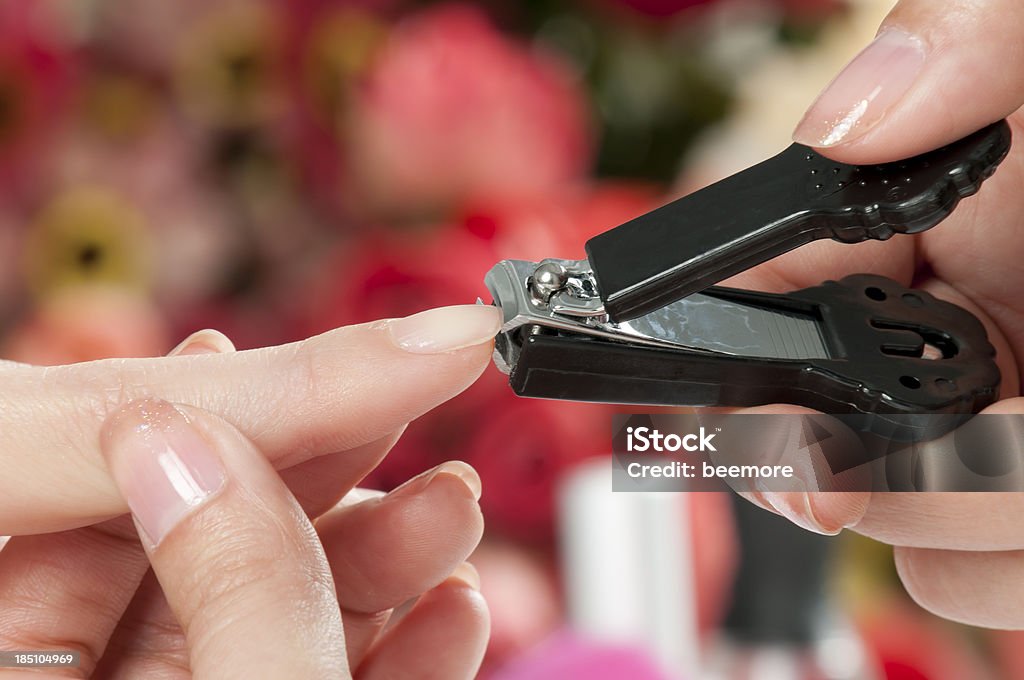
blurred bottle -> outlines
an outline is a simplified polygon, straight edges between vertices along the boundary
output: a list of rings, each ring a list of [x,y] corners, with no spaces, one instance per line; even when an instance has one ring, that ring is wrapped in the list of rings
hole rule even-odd
[[[711,653],[705,677],[711,680],[875,680],[878,676],[869,666],[863,645],[852,627],[847,625],[826,594],[827,567],[837,539],[807,532],[782,518],[759,508],[735,495],[734,508],[740,544],[740,559],[733,590],[732,605],[724,623],[722,638]]]
[[[578,467],[562,487],[560,510],[561,547],[569,623],[576,632],[609,645],[628,645],[647,654],[669,678],[700,678],[700,658],[697,621],[697,607],[692,548],[686,511],[691,495],[680,493],[617,493],[612,491],[612,464],[605,458]]]

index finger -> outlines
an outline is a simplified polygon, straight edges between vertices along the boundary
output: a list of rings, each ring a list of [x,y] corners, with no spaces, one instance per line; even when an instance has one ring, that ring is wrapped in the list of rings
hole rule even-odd
[[[433,310],[404,319],[343,328],[290,345],[218,355],[214,354],[151,359],[110,360],[53,368],[13,367],[0,374],[4,383],[0,396],[0,534],[18,534],[54,531],[85,525],[126,512],[99,453],[99,430],[104,418],[120,404],[139,397],[154,397],[198,407],[217,414],[242,431],[280,469],[323,454],[351,449],[386,436],[469,386],[486,367],[499,320],[495,309],[477,304]]]

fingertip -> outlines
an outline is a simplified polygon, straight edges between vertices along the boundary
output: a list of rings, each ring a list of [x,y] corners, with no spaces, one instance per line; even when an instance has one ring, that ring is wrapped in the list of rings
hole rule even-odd
[[[782,480],[761,480],[740,494],[756,505],[781,515],[806,530],[825,535],[836,535],[844,529],[855,527],[865,516],[870,500],[870,480],[868,471],[862,464],[834,473],[829,454],[838,456],[837,460],[848,460],[850,451],[860,452],[858,440],[853,432],[839,422],[818,411],[800,406],[781,404],[772,404],[737,410],[733,417],[742,415],[786,419],[779,430],[778,449],[773,460],[789,465],[793,477]],[[828,436],[812,442],[806,439],[808,424],[815,423],[822,427],[827,419]]]
[[[477,591],[481,591],[481,584],[479,572],[471,562],[462,562],[449,577],[449,579],[454,579]]]
[[[205,329],[194,332],[190,335],[169,352],[167,356],[178,356],[208,354],[222,354],[236,351],[234,344],[228,337],[219,331],[212,329]]]
[[[443,463],[438,469],[439,473],[452,475],[458,479],[469,491],[472,495],[475,501],[479,501],[482,495],[482,482],[480,477],[476,470],[470,465],[463,461],[456,460]]]
[[[943,574],[943,570],[933,568],[937,559],[941,561],[943,551],[939,550],[901,546],[894,546],[893,551],[894,565],[899,579],[908,595],[918,606],[938,616],[956,620],[960,618],[954,608],[950,608],[950,598],[957,599],[948,589]]]
[[[422,595],[409,612],[386,633],[367,659],[359,667],[357,676],[368,679],[403,677],[420,677],[426,663],[431,669],[431,677],[456,678],[471,678],[476,676],[486,650],[490,635],[490,616],[487,604],[480,592],[459,578],[451,577]]]
[[[470,587],[479,588],[479,579],[472,566],[464,563],[478,545],[483,535],[484,521],[474,493],[459,476],[445,472],[442,465],[415,478],[385,496],[342,507],[328,513],[317,522],[317,529],[334,572],[339,601],[350,611],[373,612],[393,607],[452,578]]]
[[[477,576],[477,582],[465,579],[466,573],[457,571],[425,595],[424,599],[431,597],[451,597],[445,591],[453,593],[458,601],[462,626],[479,632],[486,642],[489,633],[490,623],[490,614],[488,605],[480,589]]]
[[[389,492],[388,497],[393,498],[418,495],[427,490],[432,485],[448,477],[455,485],[456,489],[472,496],[474,501],[478,501],[482,493],[482,485],[479,475],[474,468],[467,463],[455,460],[442,463],[415,476]]]
[[[821,492],[809,494],[809,511],[814,518],[815,523],[823,529],[823,533],[830,535],[835,535],[848,528],[855,528],[863,518],[866,513],[870,497],[870,492],[846,491],[842,492]]]
[[[407,317],[386,322],[388,334],[393,343],[402,350],[417,354],[430,354],[450,352],[483,344],[489,344],[501,327],[501,316],[499,310],[492,305],[472,304],[431,309]]]

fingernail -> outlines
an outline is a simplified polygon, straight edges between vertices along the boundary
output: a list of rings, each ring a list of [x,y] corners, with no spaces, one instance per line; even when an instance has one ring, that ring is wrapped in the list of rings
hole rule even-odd
[[[448,461],[408,480],[387,494],[392,497],[397,496],[410,495],[418,493],[425,489],[434,479],[443,474],[456,477],[468,488],[476,500],[480,500],[482,493],[482,485],[479,475],[473,467],[463,461]]]
[[[235,347],[229,338],[218,331],[210,329],[204,329],[193,333],[168,353],[168,356],[179,356],[188,355],[229,353],[235,351]]]
[[[761,491],[761,498],[783,516],[795,524],[807,530],[824,535],[837,535],[844,527],[826,527],[815,514],[808,493],[795,491],[787,492]]]
[[[812,105],[794,132],[793,139],[799,143],[816,147],[828,147],[853,140],[865,134],[882,120],[885,115],[908,91],[916,79],[925,61],[925,44],[916,37],[897,29],[887,29],[847,65]]]
[[[457,567],[449,577],[449,579],[455,579],[460,581],[474,590],[478,591],[482,588],[478,571],[470,562],[463,562]]]
[[[414,353],[428,354],[452,351],[486,342],[493,338],[499,330],[501,322],[499,312],[494,306],[474,304],[445,307],[428,310],[405,318],[388,321],[388,331],[395,344],[404,350]]]
[[[115,481],[137,522],[152,544],[157,546],[183,518],[221,488],[226,478],[218,456],[207,441],[194,427],[183,413],[167,402],[155,399],[133,401],[111,417],[104,426],[101,447]]]

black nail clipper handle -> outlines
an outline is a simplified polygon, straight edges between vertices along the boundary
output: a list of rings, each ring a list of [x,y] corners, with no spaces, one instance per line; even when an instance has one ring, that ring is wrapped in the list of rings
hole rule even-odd
[[[750,406],[775,403],[797,404],[829,413],[896,414],[968,414],[977,412],[997,399],[1000,375],[994,360],[995,352],[980,321],[964,309],[920,291],[909,289],[887,278],[871,275],[855,275],[785,295],[712,287],[703,292],[734,310],[736,304],[789,319],[800,318],[816,323],[825,350],[806,359],[778,359],[682,349],[647,347],[547,330],[524,338],[520,357],[510,377],[511,387],[521,396],[628,404],[692,406]],[[772,329],[763,342],[779,333]]]
[[[614,322],[635,318],[811,241],[827,237],[846,242],[888,238],[895,233],[916,233],[932,227],[950,214],[960,199],[975,193],[1008,152],[1011,137],[1008,124],[1003,120],[945,147],[904,161],[872,166],[853,166],[830,160],[796,143],[775,157],[591,239],[585,246],[607,313]]]

